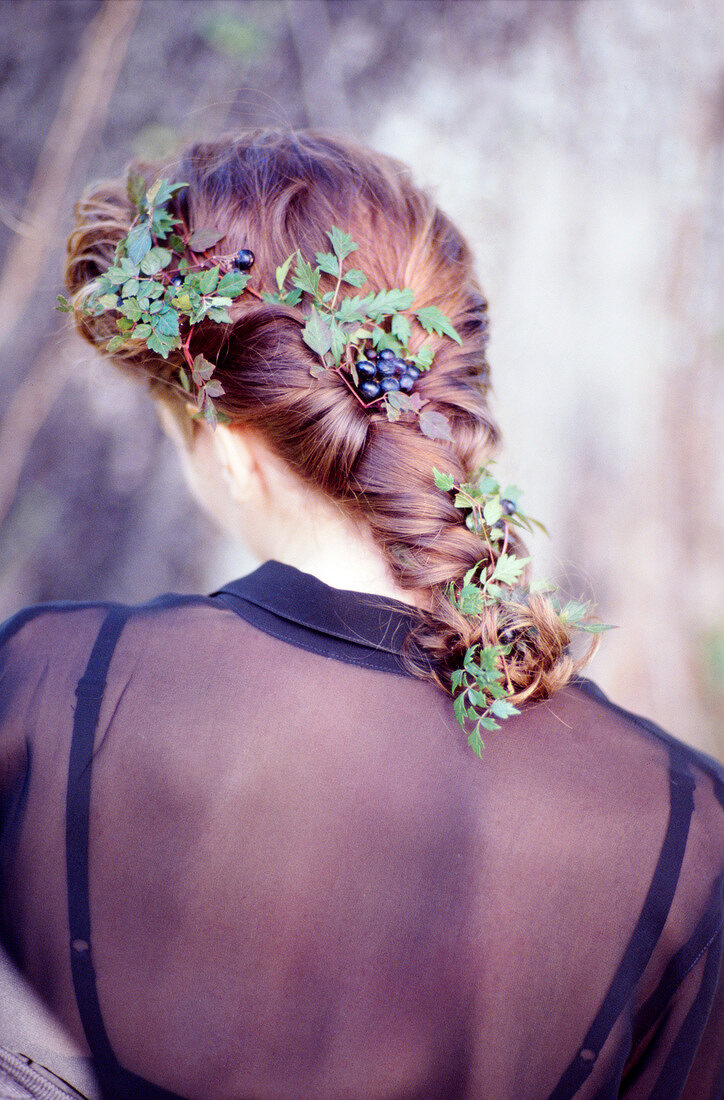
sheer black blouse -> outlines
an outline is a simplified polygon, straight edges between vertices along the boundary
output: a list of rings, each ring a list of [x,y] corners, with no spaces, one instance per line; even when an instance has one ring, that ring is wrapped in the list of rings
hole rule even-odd
[[[107,1097],[264,1098],[460,1098],[522,1100],[605,1097],[712,1099],[721,1095],[723,998],[720,980],[724,862],[723,768],[646,721],[613,706],[591,682],[579,680],[544,703],[533,704],[488,737],[482,761],[468,749],[445,694],[406,673],[400,655],[411,617],[404,604],[334,588],[279,562],[271,562],[209,596],[166,595],[142,605],[58,603],[28,607],[0,626],[1,913],[3,940],[28,978],[93,1058]]]

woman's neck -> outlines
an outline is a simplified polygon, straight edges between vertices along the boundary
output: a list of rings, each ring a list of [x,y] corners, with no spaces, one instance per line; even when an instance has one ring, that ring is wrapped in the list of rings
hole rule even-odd
[[[365,592],[388,597],[413,606],[426,607],[426,594],[403,588],[396,582],[381,549],[375,544],[370,532],[333,509],[321,509],[313,507],[304,510],[306,519],[294,524],[284,524],[271,533],[266,550],[268,556],[312,575],[333,588]]]

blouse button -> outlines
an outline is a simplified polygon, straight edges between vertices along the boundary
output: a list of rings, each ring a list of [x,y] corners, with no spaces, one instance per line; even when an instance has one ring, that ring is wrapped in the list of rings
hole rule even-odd
[[[595,1051],[589,1048],[583,1048],[580,1052],[580,1058],[586,1061],[591,1061],[595,1060],[596,1056]]]
[[[71,944],[72,949],[77,953],[83,953],[89,950],[89,944],[86,940],[80,939],[74,939]]]

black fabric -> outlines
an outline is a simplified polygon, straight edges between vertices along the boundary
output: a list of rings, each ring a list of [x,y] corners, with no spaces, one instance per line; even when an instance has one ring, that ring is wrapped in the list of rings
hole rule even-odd
[[[153,1098],[340,1097],[633,1098],[721,1096],[722,984],[720,980],[724,838],[721,766],[647,721],[613,706],[590,681],[578,680],[545,704],[530,705],[487,740],[482,762],[472,755],[444,694],[407,673],[401,657],[413,613],[404,604],[335,589],[286,565],[270,562],[209,596],[166,595],[141,606],[60,603],[25,609],[0,627],[0,758],[4,819],[1,908],[3,937],[29,979],[93,1057],[105,1096]]]

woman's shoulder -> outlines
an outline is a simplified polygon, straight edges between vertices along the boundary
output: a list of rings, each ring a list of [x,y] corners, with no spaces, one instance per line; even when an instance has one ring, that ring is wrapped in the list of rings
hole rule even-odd
[[[684,741],[665,729],[656,722],[616,703],[609,698],[596,683],[586,678],[576,678],[571,682],[570,689],[591,702],[599,711],[620,728],[625,727],[634,732],[640,742],[659,746],[666,754],[667,763],[674,772],[687,772],[693,768],[708,774],[712,778],[719,801],[724,805],[724,766],[710,754]]]
[[[123,620],[141,619],[191,608],[214,607],[213,601],[205,595],[167,592],[147,600],[134,603],[112,600],[56,600],[39,602],[27,605],[0,621],[0,650],[9,645],[14,638],[18,638],[18,644],[31,639],[37,640],[46,635],[55,645],[65,637],[74,638],[79,630],[91,632],[98,629],[110,613]]]

